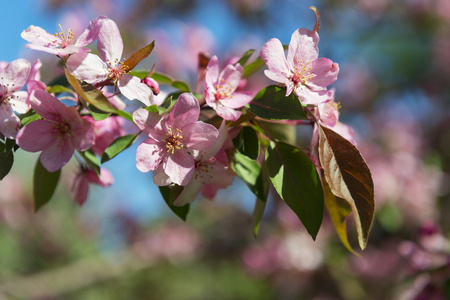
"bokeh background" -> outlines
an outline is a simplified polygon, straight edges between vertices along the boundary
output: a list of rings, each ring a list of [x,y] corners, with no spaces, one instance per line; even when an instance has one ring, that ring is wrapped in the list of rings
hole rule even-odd
[[[340,243],[327,215],[315,242],[311,239],[293,213],[272,193],[257,239],[252,236],[251,216],[255,198],[238,178],[212,202],[201,198],[195,202],[186,223],[175,217],[166,206],[149,174],[140,173],[135,167],[135,145],[105,165],[115,176],[114,186],[103,189],[92,185],[87,203],[80,209],[72,200],[70,190],[74,172],[69,165],[63,169],[63,177],[51,202],[34,215],[31,184],[36,155],[17,150],[13,170],[0,184],[0,299],[311,299],[318,300],[347,299],[450,299],[450,179],[450,2],[446,0],[325,0],[321,1],[291,0],[164,0],[97,0],[83,1],[53,0],[39,1],[1,1],[0,60],[9,61],[23,57],[33,62],[39,57],[43,63],[43,81],[50,81],[58,71],[58,58],[27,49],[19,34],[30,25],[39,26],[52,33],[71,27],[76,36],[83,31],[90,20],[104,14],[118,23],[125,43],[125,57],[155,39],[155,52],[139,67],[149,69],[155,63],[156,69],[195,86],[199,51],[217,55],[221,63],[240,56],[248,49],[256,49],[253,60],[265,42],[274,37],[288,44],[292,33],[299,27],[314,28],[315,16],[308,6],[315,5],[321,13],[320,55],[339,63],[341,72],[335,85],[337,99],[342,104],[340,120],[354,128],[358,146],[371,169],[375,184],[376,216],[367,248],[360,257],[350,253]],[[248,81],[248,88],[256,90],[270,83],[261,72]],[[356,247],[355,230],[350,217],[348,225],[350,242]]]

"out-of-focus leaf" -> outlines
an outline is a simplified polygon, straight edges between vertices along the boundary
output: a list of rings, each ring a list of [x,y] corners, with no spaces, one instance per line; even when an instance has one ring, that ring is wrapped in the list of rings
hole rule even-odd
[[[236,152],[234,157],[234,161],[231,165],[233,170],[244,182],[257,197],[264,201],[267,199],[268,193],[268,189],[270,186],[270,181],[262,174],[261,167],[257,161],[249,159],[247,156],[243,155],[238,152]]]
[[[97,158],[94,153],[90,150],[86,150],[88,151],[77,151],[79,154],[83,159],[96,174],[100,177],[100,165]]]
[[[105,150],[103,154],[101,159],[101,163],[107,162],[108,161],[117,155],[124,150],[131,146],[136,140],[138,136],[137,134],[132,134],[128,135],[122,136],[113,141]]]
[[[174,81],[171,83],[171,87],[172,86],[184,92],[189,92],[190,90],[190,89],[187,83],[183,81]]]
[[[261,190],[260,195],[262,192],[262,198],[257,197],[252,217],[253,231],[255,238],[257,238],[261,221],[264,213],[270,188],[270,179],[266,163],[262,162],[261,168],[260,175],[258,176],[256,184],[258,190]]]
[[[176,206],[172,204],[181,193],[183,189],[182,187],[178,186],[171,187],[165,186],[159,186],[160,192],[170,209],[179,217],[184,221],[186,221],[187,216],[189,212],[190,207],[190,203],[183,206]]]
[[[62,85],[55,85],[51,86],[48,86],[46,90],[47,90],[47,92],[51,94],[53,93],[58,94],[66,92],[67,93],[72,93],[73,91],[67,87]]]
[[[110,116],[111,114],[112,113],[107,113],[100,110],[94,106],[90,104],[89,103],[87,107],[92,116],[94,120],[99,121],[103,120]]]
[[[39,209],[44,205],[49,202],[56,188],[60,175],[60,169],[54,172],[50,172],[42,165],[39,157],[36,163],[34,171],[33,188],[35,211]]]
[[[255,49],[251,49],[247,51],[244,54],[239,60],[236,64],[240,64],[242,66],[246,65],[245,64],[251,56],[255,51]]]
[[[358,234],[358,239],[361,249],[365,248],[367,243],[370,230],[373,220],[375,207],[373,182],[370,171],[365,161],[356,147],[350,142],[332,130],[323,126],[319,126],[319,154],[320,162],[325,174],[325,178],[329,185],[330,189],[335,196],[345,199],[350,205],[352,209]]]
[[[286,97],[286,87],[281,88],[273,85],[262,89],[255,97],[249,105],[249,110],[256,115],[264,119],[275,120],[303,120],[307,119],[302,106],[298,98],[292,93]]]
[[[33,110],[31,110],[24,114],[21,114],[19,117],[19,118],[21,121],[21,125],[24,126],[36,120],[42,118]]]
[[[254,129],[248,126],[241,127],[240,134],[233,139],[233,143],[237,151],[244,155],[253,160],[257,159],[259,155],[260,146],[259,142],[258,137]]]
[[[292,145],[296,145],[296,131],[295,126],[292,126],[292,124],[288,124],[271,122],[261,120],[257,122],[257,125],[260,126],[261,132],[275,140],[278,140]]]
[[[131,122],[134,122],[132,115],[128,112],[121,110],[117,109],[117,112],[116,112],[118,116],[124,117],[126,119]]]
[[[256,60],[249,64],[244,67],[244,70],[242,78],[247,78],[249,77],[256,72],[262,67],[265,65],[264,61],[260,58],[258,57]]]
[[[159,84],[167,84],[171,85],[174,80],[173,78],[168,75],[156,72],[154,72],[151,76],[151,78],[155,79]]]
[[[12,150],[11,148],[8,152],[4,143],[0,142],[0,181],[9,173],[13,165],[14,161],[14,155]]]
[[[322,185],[324,185],[325,199],[326,206],[333,224],[338,235],[341,241],[346,248],[352,253],[359,256],[357,252],[353,250],[348,241],[346,223],[346,219],[351,212],[351,208],[347,202],[343,199],[335,196],[331,191],[327,182],[325,180]]]
[[[154,48],[155,44],[154,40],[152,43],[142,48],[136,52],[124,62],[125,70],[125,71],[129,71],[133,69],[138,63],[149,56]]]
[[[301,220],[311,237],[315,239],[321,225],[323,217],[324,203],[324,197],[321,182],[318,174],[314,165],[306,154],[299,149],[291,145],[281,142],[271,142],[266,154],[266,159],[269,175],[275,188],[280,196]]]
[[[94,106],[100,110],[107,113],[117,113],[118,110],[111,105],[108,100],[101,91],[97,89],[93,86],[87,83],[80,83],[67,69],[64,69],[67,79],[75,91],[88,103]]]

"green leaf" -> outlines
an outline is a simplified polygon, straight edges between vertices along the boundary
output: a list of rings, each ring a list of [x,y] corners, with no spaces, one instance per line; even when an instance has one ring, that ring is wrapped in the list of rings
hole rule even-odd
[[[117,109],[117,115],[123,117],[131,122],[135,123],[134,122],[132,115],[128,112],[121,110]]]
[[[337,197],[332,193],[328,184],[325,180],[322,185],[324,185],[325,199],[326,206],[332,222],[339,237],[342,243],[347,249],[347,250],[358,256],[360,255],[350,246],[347,235],[346,220],[351,211],[351,207],[349,205],[344,199]]]
[[[249,64],[244,67],[244,70],[242,78],[247,78],[249,77],[256,72],[262,67],[265,65],[264,61],[260,58],[258,57],[256,60]]]
[[[77,151],[79,154],[92,170],[100,177],[100,165],[96,156],[92,150],[86,150],[88,151],[80,152],[82,151]]]
[[[168,75],[156,72],[154,72],[151,76],[151,78],[155,79],[159,84],[167,84],[171,85],[174,80],[173,78]]]
[[[325,174],[325,178],[328,183],[333,194],[338,197],[345,199],[350,205],[352,209],[358,234],[358,239],[361,250],[366,247],[371,226],[373,221],[375,208],[373,182],[370,170],[357,148],[350,142],[332,130],[323,126],[319,126],[319,154],[320,162]]]
[[[138,77],[138,78],[142,80],[143,79],[147,76],[149,72],[144,70],[131,70],[128,74],[132,76]]]
[[[46,88],[47,92],[51,94],[53,93],[57,94],[64,93],[73,93],[73,91],[67,87],[62,85],[52,85],[54,86],[49,86]]]
[[[257,197],[252,217],[253,231],[255,238],[259,237],[258,236],[259,228],[265,209],[270,188],[270,180],[266,163],[263,161],[260,174],[257,179],[256,186],[261,190],[262,194],[262,198]]]
[[[49,172],[42,164],[39,157],[36,163],[34,171],[33,188],[34,200],[35,208],[35,212],[48,202],[51,198],[55,190],[59,180],[61,169],[54,172]]]
[[[285,124],[272,122],[262,121],[258,121],[258,123],[261,127],[263,133],[268,136],[275,140],[278,140],[292,145],[296,144],[296,127],[289,124]]]
[[[21,125],[24,126],[36,120],[41,118],[41,116],[37,114],[37,113],[33,111],[35,110],[31,110],[24,114],[21,114],[19,117],[19,118],[21,121]]]
[[[108,161],[117,155],[124,150],[131,146],[136,140],[138,136],[137,134],[133,135],[133,134],[129,135],[122,136],[113,141],[105,150],[103,154],[101,159],[101,163],[107,162]]]
[[[319,176],[314,165],[306,154],[299,149],[291,145],[281,142],[271,142],[266,154],[266,161],[270,177],[275,188],[279,195],[296,214],[300,219],[311,236],[315,239],[321,225],[323,217],[324,203],[324,194]]]
[[[255,97],[249,105],[249,110],[256,115],[264,119],[279,120],[303,120],[307,119],[300,101],[293,93],[286,97],[286,87],[281,88],[274,85],[272,85],[261,90]]]
[[[149,56],[154,48],[155,44],[154,40],[152,43],[142,48],[136,52],[129,58],[123,63],[125,67],[125,71],[129,71],[133,69],[138,63]]]
[[[238,136],[233,139],[233,143],[237,151],[246,156],[250,159],[255,160],[258,158],[259,154],[260,146],[257,134],[254,129],[248,126],[242,127]]]
[[[183,81],[173,81],[171,84],[171,86],[180,90],[184,92],[189,92],[190,90],[190,89],[187,83]]]
[[[251,49],[247,51],[244,54],[235,65],[238,64],[240,64],[242,66],[246,65],[245,64],[251,56],[255,51],[255,49]]]
[[[14,155],[12,150],[11,148],[8,152],[4,143],[0,142],[0,181],[9,173],[13,165],[14,161]]]
[[[159,188],[162,196],[169,207],[174,213],[184,221],[186,221],[187,216],[189,212],[190,207],[190,203],[183,206],[177,206],[173,205],[173,203],[177,197],[182,193],[183,188],[179,186],[167,187],[169,186],[160,186]]]
[[[88,103],[92,105],[102,111],[106,113],[116,113],[119,111],[111,105],[108,100],[101,91],[97,89],[93,86],[87,83],[80,83],[67,69],[64,69],[67,79],[75,91],[77,93]]]
[[[260,165],[259,165],[257,161],[249,159],[247,156],[243,155],[236,151],[234,158],[234,160],[231,166],[233,170],[244,182],[257,197],[263,201],[267,200],[270,184],[270,182],[267,176],[265,176]]]
[[[110,116],[111,114],[112,113],[107,113],[100,110],[94,106],[90,104],[88,104],[87,108],[90,112],[94,120],[99,121],[103,120]]]
[[[65,75],[61,75],[48,83],[48,87],[49,85],[50,87],[58,85],[61,86],[69,87],[70,85]]]

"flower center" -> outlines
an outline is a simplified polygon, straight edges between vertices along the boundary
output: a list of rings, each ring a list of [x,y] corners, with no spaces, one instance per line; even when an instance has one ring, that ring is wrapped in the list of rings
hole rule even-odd
[[[218,83],[215,87],[216,91],[215,96],[216,101],[229,98],[232,98],[232,94],[233,90],[231,87],[231,83],[229,81],[227,85],[222,84],[224,83],[224,79],[222,77],[220,85]]]
[[[182,143],[183,135],[182,137],[182,132],[180,129],[176,128],[174,133],[171,126],[169,126],[168,132],[163,140],[166,144],[167,152],[171,152],[173,155],[175,150],[178,150],[184,147]]]
[[[14,87],[14,83],[9,84],[9,83],[4,84],[3,81],[3,77],[0,77],[0,106],[3,102],[7,103],[9,99],[10,100],[12,96],[10,94],[9,89]]]
[[[310,65],[311,61],[307,61],[305,64],[302,60],[297,60],[298,66],[294,66],[292,71],[293,73],[290,78],[294,83],[295,84],[304,84],[314,76],[310,71],[312,70],[312,66]]]
[[[122,62],[117,59],[115,59],[113,63],[108,59],[107,62],[109,65],[108,70],[109,72],[108,79],[114,79],[114,81],[116,81],[123,77],[123,76],[127,74],[128,70],[128,66],[126,65]]]
[[[61,31],[60,33],[56,33],[53,35],[59,39],[60,40],[56,40],[55,43],[58,43],[61,48],[64,48],[70,45],[72,45],[72,43],[74,35],[73,31],[70,29],[68,30],[67,35],[65,33],[60,24]]]
[[[205,184],[205,180],[204,177],[209,176],[209,178],[212,178],[212,175],[207,173],[213,170],[216,159],[213,157],[208,160],[197,161],[195,164],[196,171],[195,178],[196,180],[199,176],[202,181],[203,184]]]
[[[58,138],[63,138],[71,135],[71,125],[65,121],[63,121],[63,122],[55,124],[53,128],[55,133],[57,134]]]

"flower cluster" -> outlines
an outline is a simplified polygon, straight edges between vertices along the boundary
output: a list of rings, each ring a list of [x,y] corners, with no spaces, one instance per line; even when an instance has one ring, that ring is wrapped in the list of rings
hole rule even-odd
[[[348,185],[337,172],[354,175],[361,170],[366,178],[363,184],[370,187],[372,183],[364,161],[349,140],[354,143],[350,129],[338,122],[338,105],[334,101],[334,90],[326,88],[336,81],[339,70],[338,64],[326,58],[319,58],[318,48],[319,36],[317,30],[297,29],[292,36],[286,59],[283,44],[276,38],[265,43],[256,62],[246,65],[254,50],[249,51],[235,63],[228,63],[221,67],[218,57],[214,56],[200,66],[197,87],[197,92],[192,92],[188,84],[155,71],[136,71],[134,66],[150,55],[155,46],[154,42],[137,51],[127,59],[122,58],[124,44],[117,23],[104,16],[93,19],[76,41],[71,30],[52,35],[39,27],[31,26],[22,33],[22,37],[29,42],[28,48],[53,54],[61,59],[67,81],[66,86],[47,86],[39,77],[40,60],[33,65],[23,59],[0,65],[0,132],[3,137],[2,147],[9,156],[18,148],[31,152],[41,152],[40,161],[45,170],[34,174],[42,177],[43,182],[69,162],[75,153],[81,168],[73,183],[75,201],[80,205],[86,202],[89,183],[105,186],[112,184],[113,177],[100,163],[111,159],[134,143],[142,132],[147,138],[137,147],[136,166],[141,172],[153,171],[153,182],[159,186],[169,206],[181,217],[186,218],[178,207],[192,203],[200,192],[207,198],[213,198],[218,190],[230,186],[235,175],[241,178],[255,194],[259,201],[266,201],[270,184],[304,223],[309,234],[314,238],[322,221],[323,205],[316,206],[317,197],[323,198],[321,180],[328,182],[334,194],[347,200],[352,207],[361,236],[360,243],[364,248],[373,215],[373,191]],[[303,124],[316,129],[309,149],[296,148],[295,142],[273,130],[272,125],[286,128]],[[262,64],[262,60],[267,65],[266,76],[280,84],[266,87],[258,92],[246,89],[247,80]],[[329,153],[348,151],[353,153],[357,170],[348,169],[341,157]],[[361,195],[366,199],[365,207],[356,206],[354,198]],[[298,190],[311,190],[310,196],[300,198]],[[325,169],[325,179],[317,174],[316,167]],[[89,52],[94,41],[99,55]],[[131,111],[134,106],[127,103],[137,99],[138,108]],[[50,199],[36,199],[40,204]],[[329,177],[331,168],[336,177]],[[344,191],[332,187],[345,187]],[[28,91],[21,91],[25,85]]]

